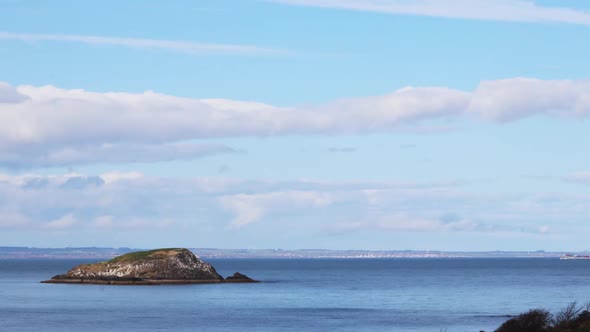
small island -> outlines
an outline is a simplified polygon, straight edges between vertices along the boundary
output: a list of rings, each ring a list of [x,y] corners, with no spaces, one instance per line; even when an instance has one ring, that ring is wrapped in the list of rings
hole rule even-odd
[[[202,261],[188,249],[180,248],[168,248],[145,251],[134,252],[116,257],[108,261],[91,264],[83,264],[73,268],[65,274],[57,275],[49,280],[40,282],[45,283],[90,284],[125,285],[146,285],[179,284],[224,283],[246,283],[259,282],[240,273],[236,273],[232,276],[224,279],[211,264]]]

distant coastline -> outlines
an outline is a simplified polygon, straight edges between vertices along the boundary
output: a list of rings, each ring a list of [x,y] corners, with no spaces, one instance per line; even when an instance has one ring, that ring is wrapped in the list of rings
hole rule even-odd
[[[301,249],[295,250],[271,249],[225,249],[203,248],[189,248],[193,252],[203,259],[242,259],[257,258],[280,259],[350,259],[399,258],[524,258],[559,258],[567,254],[582,255],[588,255],[588,252],[557,252],[535,251],[499,251],[477,252],[455,252],[426,250],[422,251],[403,250],[393,251],[346,250]],[[143,248],[124,248],[90,247],[46,248],[23,247],[0,247],[0,259],[105,259],[110,258],[134,251],[143,250]]]

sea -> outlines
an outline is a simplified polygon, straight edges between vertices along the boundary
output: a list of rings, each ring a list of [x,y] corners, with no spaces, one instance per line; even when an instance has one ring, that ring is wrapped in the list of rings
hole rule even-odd
[[[105,331],[298,331],[429,331],[433,332],[492,331],[508,318],[533,308],[544,308],[554,312],[574,301],[582,304],[590,299],[590,260],[561,260],[554,258],[539,258],[433,259],[209,259],[220,274],[226,276],[238,271],[263,282],[255,284],[225,284],[141,286],[76,285],[38,283],[88,260],[0,260],[0,332],[37,331],[80,331],[84,332]]]

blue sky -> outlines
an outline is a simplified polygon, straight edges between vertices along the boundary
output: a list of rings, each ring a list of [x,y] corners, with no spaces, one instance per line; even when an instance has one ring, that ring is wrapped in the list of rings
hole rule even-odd
[[[493,250],[590,250],[586,240],[590,216],[590,157],[588,153],[590,102],[590,4],[573,1],[468,0],[319,0],[105,1],[97,2],[0,0],[0,245],[75,246],[385,249]]]

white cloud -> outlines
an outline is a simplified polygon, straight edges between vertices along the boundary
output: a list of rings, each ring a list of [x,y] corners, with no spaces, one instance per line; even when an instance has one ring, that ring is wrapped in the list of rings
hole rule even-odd
[[[578,183],[583,184],[590,184],[590,171],[579,171],[581,172],[576,172],[569,174],[564,178],[566,181]]]
[[[559,22],[586,25],[590,25],[590,13],[576,9],[542,6],[532,1],[520,0],[414,0],[410,1],[404,0],[267,0],[273,2],[295,5],[342,9],[396,14],[438,17],[461,19],[506,21],[521,22]]]
[[[13,87],[6,83],[2,82],[0,82],[0,104],[4,103],[8,104],[9,103],[17,103],[22,102],[27,99],[27,97],[17,92],[16,88]]]
[[[156,229],[165,229],[174,224],[168,220],[155,220],[147,218],[118,218],[108,215],[110,216],[99,216],[94,219],[94,226],[97,230],[106,231],[138,231],[145,228]]]
[[[357,149],[353,147],[330,147],[326,150],[329,152],[336,153],[349,153],[356,152]]]
[[[0,229],[5,228],[17,228],[26,226],[30,223],[30,219],[21,213],[13,210],[11,211],[3,209],[0,209]]]
[[[300,191],[290,190],[276,191],[248,194],[235,194],[218,196],[218,201],[222,208],[233,214],[232,227],[238,229],[246,228],[255,223],[264,223],[265,227],[273,227],[274,223],[287,224],[289,220],[302,227],[330,232],[355,232],[361,230],[385,232],[438,233],[445,232],[493,233],[504,234],[516,233],[541,234],[552,233],[555,227],[548,226],[546,222],[559,224],[565,220],[583,220],[584,216],[590,216],[588,209],[579,207],[586,204],[590,197],[565,197],[550,203],[546,195],[513,195],[479,194],[463,192],[455,188],[436,185],[424,186],[404,186],[390,184],[383,187],[375,187],[367,183],[363,188],[347,187],[327,187],[317,184],[315,190]]]
[[[144,175],[140,172],[124,172],[114,171],[112,172],[105,173],[100,176],[103,180],[104,180],[105,184],[109,184],[114,183],[120,181],[131,181],[141,179]]]
[[[55,220],[51,221],[43,226],[45,229],[54,231],[71,229],[72,227],[76,226],[78,222],[76,218],[71,214],[67,214]]]
[[[347,232],[365,230],[373,230],[391,232],[416,233],[439,233],[458,232],[481,233],[511,234],[516,233],[539,234],[547,234],[552,232],[551,228],[545,225],[538,226],[533,223],[529,222],[509,224],[495,223],[474,222],[469,220],[459,220],[448,222],[438,219],[407,215],[393,213],[393,214],[374,220],[369,220],[358,222],[336,224],[327,228],[328,231],[343,232]]]
[[[305,191],[283,191],[258,194],[246,194],[230,195],[219,197],[218,200],[223,208],[234,213],[235,217],[230,226],[240,228],[255,222],[259,221],[270,213],[277,213],[284,212],[295,209],[302,209],[322,207],[332,204],[335,199],[334,195],[330,193],[325,193]]]
[[[469,103],[469,93],[442,87],[406,87],[389,94],[381,96],[343,99],[317,108],[316,112],[324,114],[327,129],[334,131],[344,130],[350,132],[384,131],[394,129],[402,124],[415,122],[422,120],[442,118],[456,115],[464,112]]]
[[[536,115],[564,116],[573,117],[582,117],[590,114],[590,80],[575,81],[567,80],[556,80],[550,81],[527,78],[514,78],[503,80],[482,82],[473,94],[468,111],[488,119],[505,122]]]
[[[104,163],[104,164],[140,163],[179,160],[191,160],[222,153],[232,153],[237,152],[226,146],[218,144],[204,144],[188,142],[178,142],[162,144],[115,144],[105,143],[101,144],[96,142],[101,145],[70,145],[23,150],[21,146],[5,147],[0,155],[0,164],[13,168],[27,168],[61,166]]]
[[[590,215],[588,195],[493,194],[464,191],[460,186],[444,184],[408,184],[398,183],[246,180],[223,178],[154,178],[135,173],[110,172],[99,175],[68,174],[51,176],[30,174],[18,176],[0,174],[0,229],[17,229],[22,234],[41,235],[46,232],[67,231],[77,234],[99,231],[103,234],[128,234],[135,239],[139,233],[165,231],[168,237],[193,236],[206,232],[222,237],[244,234],[259,236],[257,243],[273,232],[296,232],[300,235],[333,236],[335,231],[353,234],[358,231],[432,233],[448,232],[501,234],[514,233],[540,234],[545,233],[565,233],[582,230]],[[7,240],[8,233],[0,232],[0,241]]]
[[[94,222],[96,227],[100,229],[111,229],[114,225],[113,219],[115,219],[111,216],[99,216],[95,218]]]
[[[590,81],[558,80],[554,81],[525,78],[514,78],[495,81],[485,81],[472,93],[441,87],[406,87],[382,96],[347,98],[317,106],[284,107],[248,101],[182,98],[148,91],[143,93],[100,93],[81,90],[67,90],[49,86],[19,86],[15,88],[5,85],[3,89],[24,97],[19,103],[0,103],[0,166],[17,167],[62,166],[80,164],[107,163],[148,162],[174,160],[187,160],[218,153],[237,152],[223,145],[199,143],[198,139],[252,136],[356,134],[399,131],[428,132],[441,127],[441,120],[465,118],[504,122],[537,115],[571,117],[584,117],[590,114]]]
[[[445,88],[404,88],[385,96],[343,100],[317,107],[303,108],[286,108],[255,102],[213,99],[199,99],[181,98],[148,91],[140,94],[120,93],[98,93],[81,90],[67,90],[49,86],[40,87],[20,86],[14,90],[28,99],[17,104],[0,104],[0,164],[13,168],[24,167],[58,166],[93,163],[121,163],[137,161],[146,162],[185,159],[192,159],[210,154],[235,152],[222,145],[190,143],[185,141],[206,138],[219,137],[351,133],[393,130],[406,124],[424,119],[443,117],[462,111],[468,103],[468,94]]]
[[[464,220],[456,220],[449,223],[439,219],[431,219],[401,214],[392,213],[392,214],[373,220],[351,223],[343,223],[332,227],[331,230],[342,231],[350,231],[366,229],[370,229],[383,231],[400,232],[462,232],[488,231],[479,225],[470,221]]]
[[[547,233],[549,233],[551,230],[551,228],[547,226],[541,226],[538,228],[538,232],[542,234]]]
[[[286,51],[249,45],[225,44],[198,43],[187,41],[180,41],[149,39],[96,36],[78,35],[46,34],[19,33],[7,32],[0,32],[0,40],[17,40],[29,42],[67,42],[80,43],[94,45],[107,45],[146,49],[157,49],[188,54],[195,55],[209,54],[246,55],[275,55],[286,54]]]
[[[261,103],[229,100],[180,98],[148,91],[140,94],[120,93],[97,93],[80,90],[65,90],[50,86],[39,87],[19,86],[17,91],[31,99],[26,102],[14,105],[0,105],[0,147],[9,144],[39,144],[58,145],[69,144],[124,143],[131,144],[160,143],[212,137],[261,136],[299,134],[333,134],[393,130],[409,122],[448,116],[463,112],[469,103],[469,93],[445,88],[403,88],[385,96],[350,99],[346,99],[315,107],[285,108]]]
[[[74,173],[70,173],[59,175],[41,175],[35,174],[13,175],[4,174],[0,173],[0,183],[10,187],[25,189],[31,189],[35,190],[47,188],[56,188],[67,189],[67,184],[78,181],[99,184],[97,186],[114,184],[121,182],[139,180],[145,176],[139,172],[126,172],[112,171],[96,176],[90,176]]]

